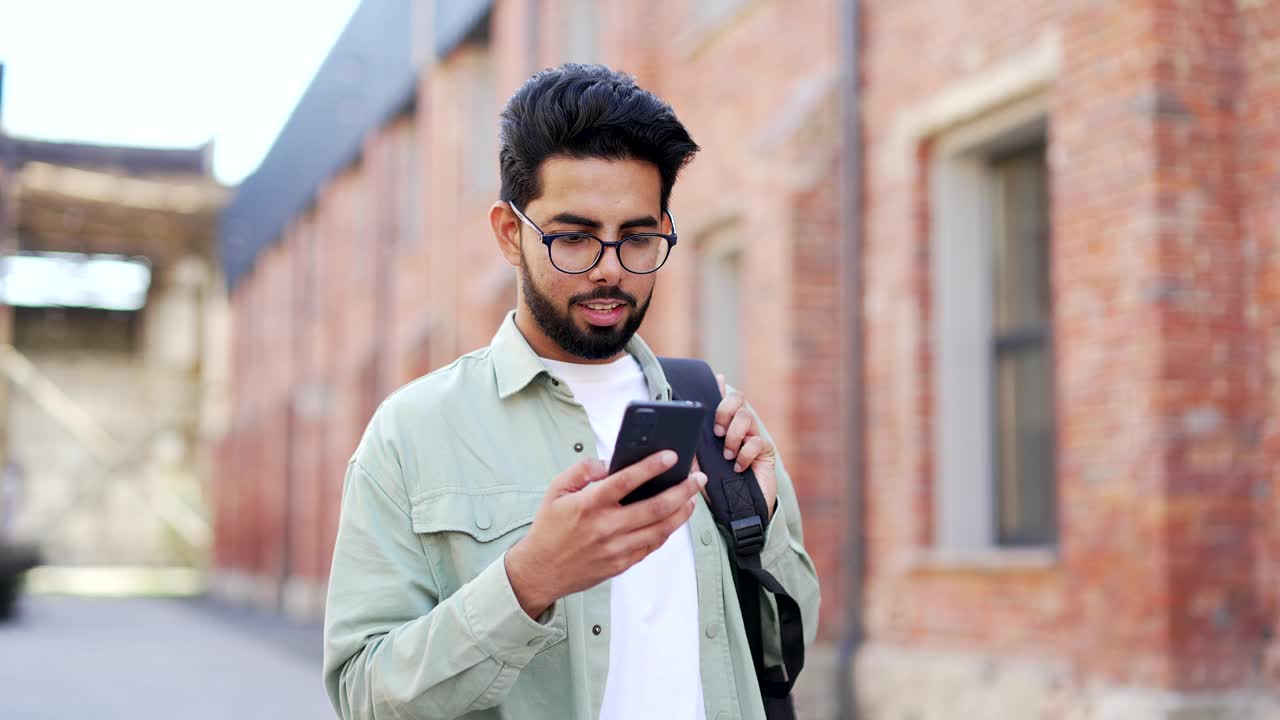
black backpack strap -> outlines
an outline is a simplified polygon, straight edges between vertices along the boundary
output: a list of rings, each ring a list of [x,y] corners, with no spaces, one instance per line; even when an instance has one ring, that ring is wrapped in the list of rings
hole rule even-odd
[[[698,401],[709,409],[699,441],[697,455],[700,468],[708,477],[706,488],[709,505],[716,523],[725,533],[731,544],[730,561],[735,569],[735,582],[747,637],[769,718],[790,718],[784,709],[790,707],[789,702],[770,702],[787,698],[804,664],[803,628],[798,604],[772,574],[761,567],[760,553],[763,549],[769,509],[753,472],[748,468],[742,473],[734,472],[733,463],[723,458],[724,440],[714,435],[714,411],[722,399],[714,374],[706,363],[695,359],[659,358],[665,374],[678,399]],[[763,662],[761,604],[761,590],[772,593],[777,604],[783,667],[766,668]]]
[[[765,526],[770,513],[751,469],[741,474],[734,472],[732,461],[723,459],[723,439],[714,436],[714,412],[722,399],[714,374],[706,363],[695,359],[659,358],[665,374],[678,399],[696,401],[708,409],[697,451],[698,464],[709,479],[706,488],[712,512],[718,525],[727,530],[731,538],[734,552],[737,556],[757,554],[763,549]]]

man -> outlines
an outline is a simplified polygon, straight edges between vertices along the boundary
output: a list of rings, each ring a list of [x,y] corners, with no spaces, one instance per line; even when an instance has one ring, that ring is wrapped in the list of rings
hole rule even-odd
[[[630,400],[671,399],[671,390],[653,353],[636,335],[676,236],[667,203],[678,172],[698,148],[667,105],[623,75],[600,66],[568,65],[536,74],[511,98],[501,117],[501,198],[489,212],[500,251],[519,271],[519,303],[488,346],[400,389],[378,409],[348,467],[326,612],[325,681],[331,700],[345,718],[654,718],[764,718],[763,710],[725,545],[700,492],[707,478],[697,470],[681,484],[645,501],[623,506],[618,499],[675,463],[674,453],[659,453],[611,476],[606,471],[625,406]],[[807,644],[816,632],[818,585],[803,543],[795,492],[768,436],[740,394],[730,391],[714,416],[728,456],[754,471],[772,512],[761,562],[801,604]],[[765,610],[765,650],[777,654],[776,618]]]

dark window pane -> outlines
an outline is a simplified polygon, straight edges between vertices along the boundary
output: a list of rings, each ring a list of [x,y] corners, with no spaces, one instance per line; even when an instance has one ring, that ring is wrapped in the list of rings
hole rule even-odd
[[[1048,544],[1056,539],[1055,420],[1050,302],[1048,192],[1044,144],[992,159],[995,188],[995,235],[993,239],[993,310],[995,374],[996,470],[997,534],[1000,544]]]
[[[1043,345],[999,354],[997,362],[998,423],[998,538],[1002,544],[1041,544],[1052,542],[1055,536],[1055,513],[1054,452],[1055,428],[1050,380],[1051,364],[1049,349]]]
[[[1028,150],[1005,156],[995,161],[997,184],[997,207],[999,214],[994,246],[995,280],[994,326],[997,333],[1018,331],[1047,325],[1049,321],[1047,174],[1043,144]]]

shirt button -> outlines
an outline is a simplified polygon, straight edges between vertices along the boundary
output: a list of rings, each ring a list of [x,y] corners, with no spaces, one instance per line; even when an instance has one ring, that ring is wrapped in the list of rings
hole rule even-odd
[[[713,623],[707,626],[705,633],[706,637],[710,639],[714,639],[718,634],[718,625]]]
[[[598,636],[602,633],[602,628],[599,624],[592,626],[592,631],[593,635]]]
[[[700,538],[703,545],[711,545],[712,539],[711,531],[704,529],[701,534]]]
[[[579,453],[582,452],[584,447],[582,443],[575,443],[573,447],[574,451]]]

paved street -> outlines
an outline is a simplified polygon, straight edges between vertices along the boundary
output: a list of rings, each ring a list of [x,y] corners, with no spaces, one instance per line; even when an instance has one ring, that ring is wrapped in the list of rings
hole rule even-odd
[[[264,720],[327,719],[335,718],[321,685],[319,627],[294,625],[255,613],[230,609],[203,600],[93,599],[55,597],[25,597],[18,618],[0,625],[0,718],[7,720],[63,720],[73,718],[156,718]]]
[[[180,718],[184,720],[332,720],[335,716],[323,691],[320,674],[321,647],[320,626],[290,624],[275,616],[237,609],[206,600],[102,599],[26,596],[19,617],[0,624],[0,720],[65,720],[82,718],[146,720]],[[833,648],[821,645],[810,650],[805,672],[797,686],[797,709],[800,718],[832,718],[834,698],[829,688],[834,659]]]

